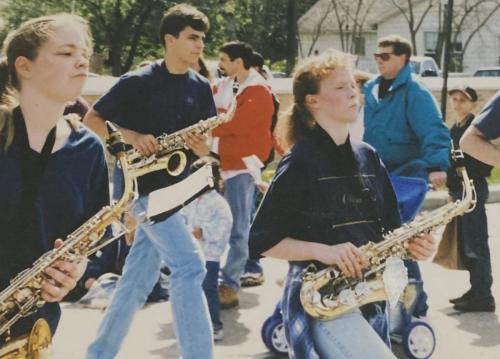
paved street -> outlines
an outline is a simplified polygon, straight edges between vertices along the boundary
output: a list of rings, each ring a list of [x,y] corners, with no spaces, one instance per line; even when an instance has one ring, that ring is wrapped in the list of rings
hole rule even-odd
[[[426,289],[430,297],[429,319],[436,333],[437,339],[437,347],[433,358],[473,359],[500,359],[500,323],[498,313],[462,314],[454,312],[448,302],[449,298],[462,294],[468,287],[468,276],[466,272],[448,271],[427,261],[422,266]],[[276,284],[277,280],[283,277],[286,270],[286,262],[266,259],[263,263],[266,271],[266,282],[264,286],[243,290],[239,309],[224,311],[222,319],[225,326],[225,340],[215,347],[216,358],[252,358],[267,359],[276,357],[267,351],[260,338],[261,325],[272,312],[280,296],[281,288]],[[169,304],[162,303],[149,306],[138,313],[123,347],[117,359],[178,358]],[[63,318],[54,345],[54,359],[77,359],[84,358],[85,349],[95,335],[102,313],[96,310],[78,309],[67,306],[63,308]],[[500,275],[500,204],[488,204],[489,225],[495,283],[493,290],[500,305],[500,286],[498,282]],[[398,357],[403,358],[404,354],[397,350]],[[371,358],[368,352],[366,358]]]

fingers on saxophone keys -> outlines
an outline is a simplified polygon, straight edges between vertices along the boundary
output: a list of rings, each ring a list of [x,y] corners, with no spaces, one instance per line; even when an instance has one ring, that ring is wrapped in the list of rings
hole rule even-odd
[[[64,261],[58,261],[51,267],[63,273],[68,276],[73,277],[71,278],[76,278],[78,274],[78,264]]]
[[[141,135],[137,140],[135,144],[136,149],[143,155],[145,156],[149,156],[155,153],[159,150],[159,145],[155,137],[151,135]]]
[[[432,256],[435,250],[436,244],[434,238],[429,233],[423,233],[413,238],[409,245],[409,251],[416,259],[420,260],[424,260]]]
[[[47,283],[54,286],[61,286],[69,290],[73,289],[76,285],[77,269],[77,265],[65,262],[57,262],[54,266],[46,269],[45,272],[49,277],[44,284]]]
[[[347,277],[362,277],[362,267],[363,269],[362,260],[363,254],[354,245],[350,244],[346,244],[345,251],[344,250],[340,257],[340,261],[345,269],[343,271]]]
[[[353,276],[360,278],[363,276],[363,268],[367,266],[368,262],[364,253],[358,248],[353,245],[351,245],[349,249],[350,249],[350,258],[352,265],[353,263],[354,271]]]
[[[145,145],[149,154],[150,155],[155,154],[159,149],[159,145],[157,140],[154,136],[150,135],[147,135],[146,138]]]
[[[52,285],[48,283],[43,283],[42,286],[41,296],[44,301],[49,302],[55,302],[59,301],[64,297],[63,292],[59,287]]]

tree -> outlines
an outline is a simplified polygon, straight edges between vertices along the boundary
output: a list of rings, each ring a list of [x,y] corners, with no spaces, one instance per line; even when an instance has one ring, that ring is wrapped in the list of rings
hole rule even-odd
[[[170,5],[170,1],[159,0],[79,0],[76,11],[88,19],[99,50],[108,52],[107,60],[113,75],[117,76],[129,70],[132,66],[142,44],[143,50],[159,49],[161,41],[157,37],[159,20],[158,14],[161,14]]]
[[[295,65],[296,54],[297,50],[297,5],[296,0],[288,0],[287,25],[287,38],[288,42],[287,61],[287,74],[291,73]]]
[[[311,42],[306,52],[301,48],[301,54],[307,56],[311,55],[318,39],[324,31],[325,24],[329,19],[334,18],[334,26],[340,37],[342,51],[352,53],[356,53],[357,39],[361,37],[368,16],[376,0],[329,0],[315,5],[318,12],[313,15],[315,24],[311,32]]]
[[[457,61],[456,65],[460,71],[463,66],[463,59],[466,51],[472,39],[488,22],[491,17],[497,12],[500,7],[500,0],[483,0],[471,1],[465,0],[454,7],[453,26],[453,30],[454,30],[452,43],[457,45],[460,41],[459,36],[463,44],[461,50],[457,53],[455,58]],[[464,41],[463,36],[465,33],[464,29],[467,27],[468,31],[468,35]]]
[[[416,35],[420,28],[426,16],[435,4],[436,0],[426,0],[426,6],[418,20],[415,13],[414,8],[416,1],[414,0],[390,0],[394,5],[401,13],[405,19],[407,21],[410,33],[411,41],[413,49],[413,54],[417,56]]]
[[[341,1],[340,1],[331,0],[334,5],[334,9],[339,26],[339,30],[341,41],[342,50],[356,55],[356,39],[361,37],[366,19],[372,8],[375,2],[374,0]],[[343,16],[345,20],[341,20]]]
[[[323,25],[325,21],[331,13],[334,7],[335,1],[328,1],[326,9],[324,9],[317,20],[312,33],[311,43],[307,51],[306,56],[310,56],[312,53],[317,41],[322,33],[323,29]],[[304,52],[302,48],[302,44],[301,43],[300,48],[301,55],[304,56]],[[340,28],[342,28],[342,23],[337,19]]]
[[[14,28],[27,19],[42,15],[60,12],[70,12],[75,4],[74,12],[89,20],[94,39],[94,50],[105,59],[104,65],[110,68],[113,75],[119,75],[129,70],[137,63],[144,59],[154,59],[162,56],[161,42],[158,38],[158,27],[163,13],[169,6],[182,1],[166,0],[47,0],[40,1],[25,0],[10,0],[1,11],[6,23],[5,29]],[[207,35],[205,53],[209,57],[216,56],[221,45],[226,41],[239,40],[248,42],[272,63],[286,59],[288,55],[287,44],[287,12],[288,0],[190,0],[185,2],[193,5],[206,14],[210,21],[211,29]],[[297,16],[301,16],[316,0],[296,0]],[[3,31],[0,35],[4,39],[7,31]]]
[[[172,2],[165,0],[79,0],[76,4],[75,12],[88,20],[95,42],[96,52],[107,53],[107,63],[110,67],[113,75],[120,75],[130,69],[134,63],[134,60],[139,53],[157,52],[160,43],[157,37],[157,25],[159,21],[159,16]],[[28,0],[16,0],[8,3],[2,11],[7,24],[6,28],[15,28],[22,22],[32,17],[64,11],[71,12],[73,3],[71,0],[46,0],[42,2],[35,2]]]

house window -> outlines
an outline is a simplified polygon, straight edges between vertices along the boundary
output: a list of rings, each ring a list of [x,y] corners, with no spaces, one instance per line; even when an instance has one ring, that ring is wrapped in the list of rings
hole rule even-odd
[[[461,33],[452,33],[451,42],[451,46],[452,52],[457,53],[461,53],[463,49],[462,42],[462,38]],[[455,37],[456,35],[456,39],[455,41]]]
[[[437,45],[438,39],[438,32],[424,32],[424,46],[425,50],[424,51],[427,55],[427,53],[431,54],[436,52]]]
[[[366,55],[365,54],[365,38],[363,37],[354,37],[353,40],[354,50],[354,54],[362,56]]]
[[[439,32],[432,32],[424,32],[424,41],[425,53],[430,55],[435,53],[437,47],[439,36]],[[461,53],[463,49],[462,42],[462,38],[461,33],[452,33],[451,39],[451,47],[452,53]]]

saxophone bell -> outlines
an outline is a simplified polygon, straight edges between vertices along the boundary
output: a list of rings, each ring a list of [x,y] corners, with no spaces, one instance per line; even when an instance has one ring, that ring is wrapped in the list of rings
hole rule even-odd
[[[187,165],[187,157],[184,151],[178,150],[180,151],[175,151],[171,153],[165,157],[166,165],[166,170],[168,174],[175,177],[183,173]]]
[[[30,333],[26,335],[13,339],[8,338],[5,345],[0,348],[0,359],[17,359],[21,358],[32,359],[38,359],[46,357],[50,352],[50,346],[52,339],[51,331],[46,320],[42,319],[38,319],[35,323]]]

